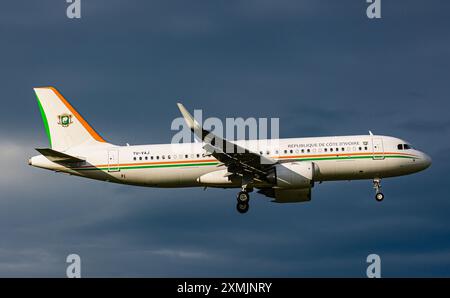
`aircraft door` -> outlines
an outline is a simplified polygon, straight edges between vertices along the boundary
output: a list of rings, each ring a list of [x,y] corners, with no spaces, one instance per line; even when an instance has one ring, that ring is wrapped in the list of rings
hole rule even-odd
[[[108,172],[116,172],[120,171],[119,164],[119,150],[117,149],[112,149],[108,150]]]
[[[373,158],[375,160],[381,160],[385,158],[384,153],[383,142],[382,138],[373,138],[372,140]]]

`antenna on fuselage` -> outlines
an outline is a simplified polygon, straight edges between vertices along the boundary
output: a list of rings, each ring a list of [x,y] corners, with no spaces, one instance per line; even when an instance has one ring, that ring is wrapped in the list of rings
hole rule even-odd
[[[369,135],[372,136],[373,136],[373,132],[372,134],[371,130],[369,130]]]

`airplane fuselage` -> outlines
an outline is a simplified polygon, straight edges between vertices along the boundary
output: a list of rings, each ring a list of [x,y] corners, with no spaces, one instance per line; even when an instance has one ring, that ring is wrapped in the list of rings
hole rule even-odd
[[[107,143],[86,147],[82,146],[71,148],[64,153],[82,157],[87,161],[75,164],[69,167],[53,162],[41,155],[30,159],[30,164],[34,166],[93,179],[125,184],[154,187],[194,187],[199,186],[222,187],[241,187],[241,182],[226,178],[226,167],[213,157],[205,153],[202,143],[145,145],[133,146],[118,146]],[[236,144],[280,162],[297,161],[308,161],[314,163],[314,174],[313,181],[318,182],[324,181],[384,178],[405,175],[420,171],[430,166],[431,160],[425,153],[409,147],[408,143],[398,138],[374,135],[360,135],[358,136],[343,136],[281,139],[277,140],[258,140],[236,141]],[[266,187],[268,183],[263,181],[254,183],[254,187]]]

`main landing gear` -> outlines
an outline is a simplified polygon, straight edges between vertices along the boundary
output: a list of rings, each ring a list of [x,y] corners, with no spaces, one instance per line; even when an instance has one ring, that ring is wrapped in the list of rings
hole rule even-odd
[[[380,178],[376,178],[374,179],[373,180],[373,186],[376,191],[375,197],[376,201],[380,202],[383,201],[384,197],[384,195],[381,191],[381,180]]]
[[[244,189],[238,193],[237,198],[237,204],[236,208],[239,213],[244,213],[248,212],[249,208],[249,201],[250,197],[247,190]]]
[[[250,200],[249,192],[253,191],[253,177],[248,175],[243,175],[242,178],[241,187],[241,191],[238,193],[237,198],[237,203],[236,208],[238,212],[242,214],[248,212],[249,208],[249,198]]]

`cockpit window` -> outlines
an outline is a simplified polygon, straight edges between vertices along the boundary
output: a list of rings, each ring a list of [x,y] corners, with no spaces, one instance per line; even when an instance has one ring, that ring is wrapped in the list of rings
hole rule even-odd
[[[397,148],[399,149],[397,150],[403,150],[403,144],[398,144]]]
[[[410,149],[412,149],[412,146],[408,144],[404,144],[404,148],[405,150]]]

